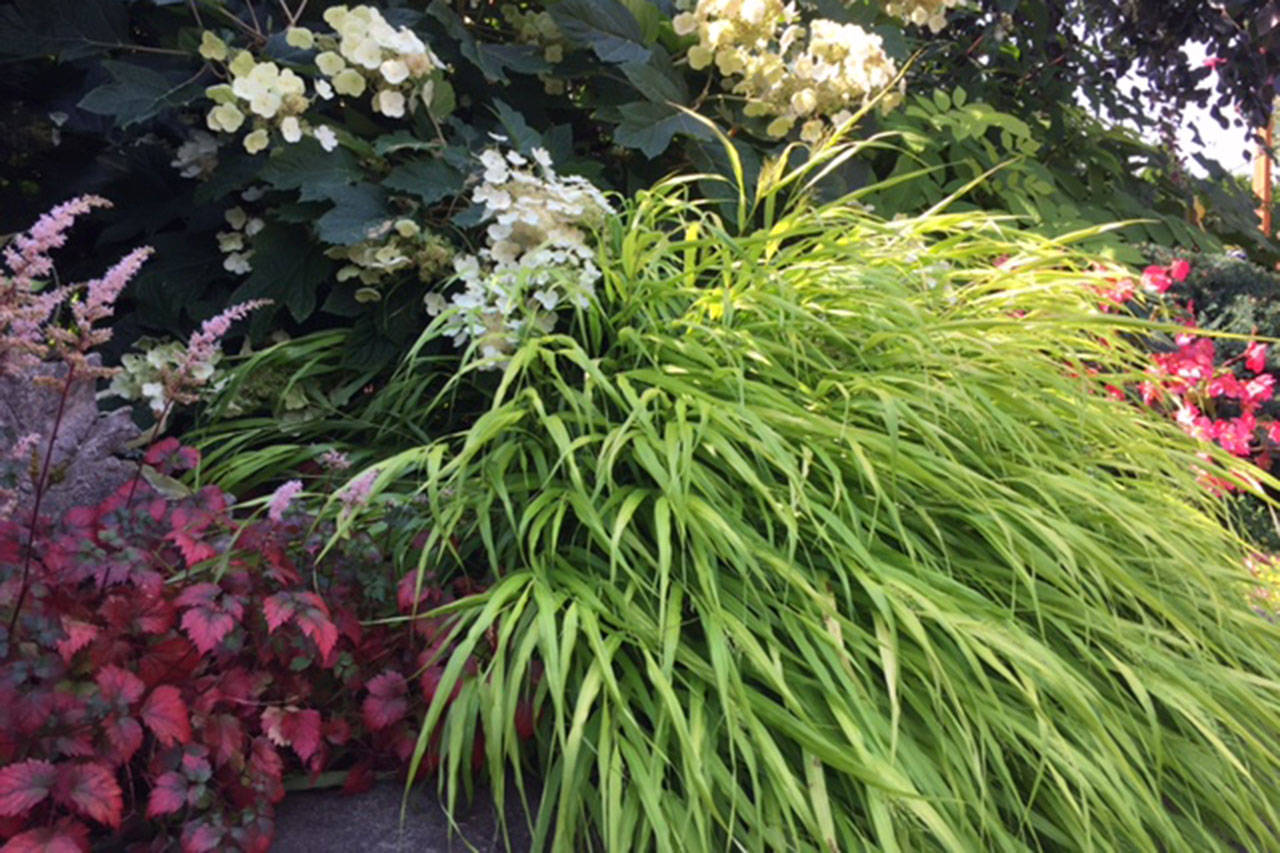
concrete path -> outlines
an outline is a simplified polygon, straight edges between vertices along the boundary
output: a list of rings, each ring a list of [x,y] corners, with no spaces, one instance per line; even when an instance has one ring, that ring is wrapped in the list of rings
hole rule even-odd
[[[412,795],[403,831],[399,822],[402,788],[397,782],[384,782],[361,794],[346,797],[335,791],[291,792],[276,810],[276,839],[271,849],[275,853],[441,853],[472,850],[497,851],[507,850],[492,805],[481,790],[470,807],[459,811],[458,828],[451,836],[449,823],[432,790],[421,790]],[[508,786],[508,817],[512,852],[528,853],[531,839],[513,786]]]

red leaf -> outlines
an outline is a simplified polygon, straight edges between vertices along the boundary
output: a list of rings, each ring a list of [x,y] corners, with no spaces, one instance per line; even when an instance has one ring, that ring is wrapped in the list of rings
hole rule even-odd
[[[112,828],[119,828],[123,809],[123,794],[113,773],[103,765],[95,763],[79,764],[63,764],[58,767],[58,775],[53,794],[56,801],[80,814]]]
[[[223,830],[202,821],[200,822],[189,822],[184,825],[181,840],[181,847],[182,853],[205,853],[218,848],[223,836]]]
[[[367,791],[372,787],[374,780],[371,763],[362,762],[351,768],[347,775],[342,788],[342,793],[350,795]]]
[[[90,643],[98,634],[100,628],[91,624],[63,616],[61,621],[66,637],[57,643],[56,647],[65,662],[69,663],[74,655]]]
[[[172,437],[168,437],[152,445],[148,450],[143,458],[146,465],[156,466],[165,460],[179,449],[181,445],[177,438]]]
[[[532,704],[530,699],[522,699],[517,703],[514,714],[514,723],[517,735],[521,739],[527,739],[533,736],[535,725]]]
[[[174,813],[185,806],[189,786],[187,780],[179,773],[172,771],[159,775],[153,784],[146,812],[147,818],[154,818]]]
[[[162,745],[187,744],[191,739],[191,733],[187,707],[182,699],[178,688],[171,685],[161,685],[153,690],[142,707],[140,714],[142,721],[156,736]]]
[[[407,686],[405,679],[400,673],[389,670],[370,680],[366,686],[371,694],[363,701],[362,708],[364,722],[369,729],[375,731],[388,727],[404,717],[408,709],[408,703],[405,697]]]
[[[196,538],[185,530],[174,530],[165,537],[172,541],[181,551],[188,568],[192,568],[204,561],[217,556],[217,550],[206,542]]]
[[[321,748],[321,714],[316,710],[308,709],[299,711],[288,712],[283,722],[283,732],[300,759],[305,762]]]
[[[117,666],[111,665],[100,670],[95,677],[104,699],[113,706],[121,705],[127,707],[137,702],[145,692],[146,686],[135,674]]]
[[[290,593],[282,592],[268,597],[262,602],[268,627],[268,633],[272,633],[291,618],[295,612],[295,604]]]
[[[323,657],[328,657],[336,644],[338,639],[338,632],[336,627],[329,618],[327,612],[322,612],[318,610],[312,610],[298,614],[296,621],[303,634],[311,638],[316,644]]]
[[[194,607],[185,611],[181,620],[182,627],[198,649],[202,652],[209,653],[235,628],[236,621],[229,613],[205,607]]]
[[[0,815],[11,816],[21,816],[34,806],[43,801],[55,784],[57,773],[55,767],[49,762],[37,760],[28,760],[0,769]]]
[[[204,727],[202,740],[210,749],[216,764],[221,765],[229,762],[243,753],[245,746],[245,736],[239,720],[231,714],[219,714],[209,718]]]
[[[181,681],[190,677],[201,661],[196,649],[187,639],[179,635],[172,635],[151,646],[138,664],[138,674],[149,687],[168,681]]]
[[[351,738],[351,726],[346,720],[341,717],[333,716],[324,723],[324,736],[327,741],[335,745],[343,745]]]
[[[107,741],[112,749],[111,758],[118,764],[126,764],[143,744],[143,731],[138,721],[132,717],[117,717],[113,715],[104,725],[104,729]]]
[[[253,742],[248,767],[253,786],[271,803],[277,802],[284,797],[284,789],[281,782],[283,771],[283,761],[269,740],[264,737],[257,737]]]
[[[3,848],[3,853],[86,853],[90,850],[88,829],[81,822],[68,818],[64,818],[51,827],[42,827],[26,831],[11,838]]]

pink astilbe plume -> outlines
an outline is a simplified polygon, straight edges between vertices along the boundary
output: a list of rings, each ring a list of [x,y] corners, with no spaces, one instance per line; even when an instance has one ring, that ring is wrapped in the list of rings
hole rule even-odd
[[[144,247],[130,253],[100,278],[83,285],[60,285],[40,290],[41,280],[54,274],[54,268],[50,253],[66,244],[68,230],[77,217],[97,207],[111,207],[109,202],[97,196],[83,196],[57,206],[43,216],[26,232],[15,237],[2,253],[9,275],[0,275],[0,375],[13,374],[46,358],[52,353],[67,363],[72,372],[83,377],[107,375],[108,371],[91,365],[85,357],[91,348],[111,338],[109,330],[93,328],[94,323],[111,318],[117,297],[153,250]],[[54,323],[55,314],[72,293],[83,288],[84,298],[72,305],[73,327],[65,328]]]
[[[4,251],[4,258],[12,277],[12,283],[30,285],[32,279],[49,275],[53,268],[50,252],[65,245],[67,232],[77,217],[96,207],[108,208],[112,206],[106,199],[92,195],[85,195],[60,204],[45,214],[24,234],[18,235]]]
[[[199,389],[205,385],[213,374],[214,364],[221,355],[221,341],[234,323],[246,317],[255,310],[272,303],[270,299],[258,299],[244,302],[230,307],[206,321],[188,340],[185,357],[179,366],[164,376],[165,397],[168,401],[186,404],[194,403],[198,398]]]

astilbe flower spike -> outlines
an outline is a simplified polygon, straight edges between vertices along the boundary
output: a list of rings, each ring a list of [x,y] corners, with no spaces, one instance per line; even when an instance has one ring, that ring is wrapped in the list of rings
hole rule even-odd
[[[0,375],[12,375],[40,361],[49,354],[47,327],[58,308],[74,290],[69,286],[57,286],[41,290],[40,280],[52,274],[54,269],[50,253],[66,244],[66,233],[77,217],[97,207],[110,207],[110,202],[97,196],[86,195],[58,205],[42,216],[27,232],[17,235],[2,251],[8,275],[0,274]]]

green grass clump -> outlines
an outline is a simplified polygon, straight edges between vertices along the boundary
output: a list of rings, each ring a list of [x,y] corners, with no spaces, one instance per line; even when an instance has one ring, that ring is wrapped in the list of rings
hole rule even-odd
[[[435,570],[456,556],[449,542],[472,542],[497,579],[485,593],[451,606],[459,642],[423,731],[436,731],[450,798],[461,792],[479,726],[496,798],[527,797],[537,840],[559,849],[1112,850],[1270,848],[1280,824],[1280,630],[1248,613],[1242,543],[1222,525],[1220,509],[1195,482],[1199,448],[1173,425],[1107,396],[1083,367],[1132,376],[1144,362],[1119,333],[1141,324],[1094,311],[1088,263],[1060,242],[1015,232],[981,214],[942,214],[885,222],[846,202],[817,207],[781,201],[807,172],[767,185],[731,226],[673,182],[641,195],[604,235],[602,311],[579,319],[574,334],[530,339],[510,358],[486,411],[455,431],[381,460],[380,490],[420,501],[431,533],[421,564]],[[380,395],[383,422],[440,422],[468,372],[424,400],[422,366],[413,359]],[[534,669],[537,740],[531,757],[511,722]],[[533,768],[541,791],[501,784],[506,764]],[[492,647],[477,677],[463,675],[468,655]]]

